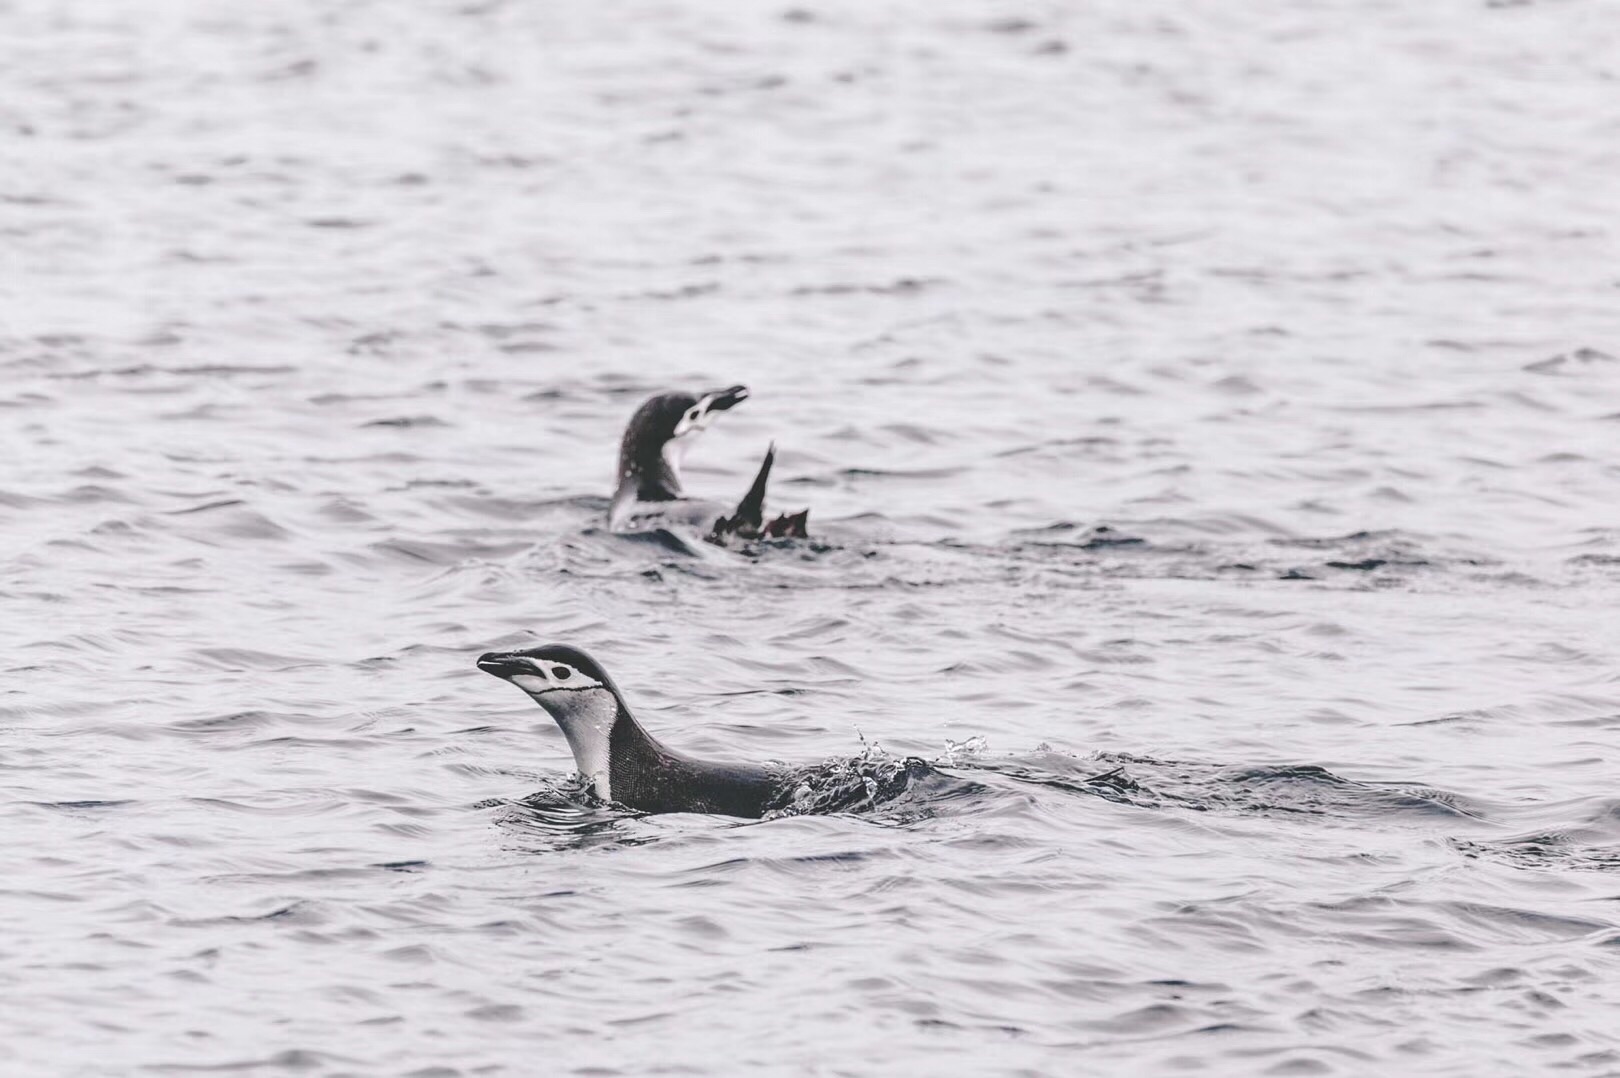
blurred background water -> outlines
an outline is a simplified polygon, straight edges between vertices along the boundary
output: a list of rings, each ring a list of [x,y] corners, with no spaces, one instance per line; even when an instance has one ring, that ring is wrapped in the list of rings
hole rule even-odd
[[[765,5],[634,2],[7,2],[0,5],[0,655],[0,1069],[9,1074],[1078,1074],[1620,1074],[1620,678],[1620,486],[1615,174],[1620,173],[1620,12],[1595,2],[908,2]],[[753,823],[691,816],[627,818],[570,794],[568,748],[544,712],[471,666],[479,651],[553,640],[590,648],[658,736],[696,754],[804,762],[928,758],[940,776],[879,807]],[[686,555],[603,532],[619,431],[644,394],[741,383],[753,390],[687,457],[693,493],[735,498],[775,439],[774,509],[810,508],[816,542]]]

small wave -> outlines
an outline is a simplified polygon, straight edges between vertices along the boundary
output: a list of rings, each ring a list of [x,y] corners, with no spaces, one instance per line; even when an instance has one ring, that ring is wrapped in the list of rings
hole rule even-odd
[[[1570,836],[1555,832],[1535,834],[1500,840],[1475,840],[1456,838],[1449,840],[1452,847],[1467,857],[1499,861],[1518,868],[1538,870],[1569,869],[1607,871],[1620,871],[1620,845],[1600,846],[1571,841]]]
[[[1501,839],[1453,840],[1451,845],[1467,856],[1498,860],[1521,868],[1542,869],[1570,868],[1591,870],[1620,871],[1620,798],[1590,797],[1534,806],[1522,812],[1524,816],[1537,822],[1538,826]]]
[[[1484,811],[1462,797],[1417,783],[1363,782],[1347,779],[1317,765],[1236,765],[1162,760],[1129,754],[1101,753],[1087,760],[1048,750],[996,759],[978,755],[959,761],[958,766],[1002,774],[1036,786],[1085,794],[1143,808],[1264,815],[1301,815],[1356,820],[1413,816],[1421,819],[1484,820]]]
[[[936,814],[938,803],[959,792],[962,781],[947,775],[918,757],[893,757],[878,746],[865,746],[859,755],[830,758],[817,765],[795,768],[786,777],[781,794],[764,818],[775,819],[794,816],[869,813],[881,808],[889,818],[920,819]]]
[[[426,428],[447,428],[451,425],[441,418],[430,415],[408,415],[375,419],[359,424],[363,428],[428,429]]]
[[[605,534],[611,534],[617,539],[627,543],[637,544],[691,557],[700,556],[702,549],[697,540],[684,537],[674,530],[660,527],[631,532],[609,533],[604,529],[594,527],[586,529],[585,536],[592,537]]]
[[[493,800],[480,803],[477,808],[499,810],[495,822],[525,850],[538,852],[611,846],[631,846],[653,841],[656,835],[639,833],[628,825],[641,814],[620,805],[603,802],[594,795],[583,777],[576,774],[559,781],[543,779],[541,788],[518,800]]]
[[[1059,521],[1041,528],[1017,530],[1012,534],[1022,540],[1022,545],[1035,548],[1052,546],[1086,550],[1101,550],[1123,548],[1147,548],[1148,541],[1140,537],[1119,532],[1108,525],[1083,526],[1067,521]]]

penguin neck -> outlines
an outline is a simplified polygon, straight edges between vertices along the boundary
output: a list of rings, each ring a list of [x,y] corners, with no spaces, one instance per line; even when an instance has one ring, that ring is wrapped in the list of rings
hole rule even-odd
[[[653,440],[636,429],[627,431],[620,449],[618,496],[633,496],[636,500],[646,502],[669,501],[683,497],[679,467],[685,447],[681,439]]]
[[[586,692],[566,710],[551,712],[565,736],[580,774],[586,779],[595,795],[606,802],[614,800],[613,778],[616,760],[621,757],[653,758],[667,753],[641,726],[616,692]]]

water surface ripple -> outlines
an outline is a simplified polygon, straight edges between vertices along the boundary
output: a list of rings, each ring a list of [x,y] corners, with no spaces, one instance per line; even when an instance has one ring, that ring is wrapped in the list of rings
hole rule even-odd
[[[1620,12],[1591,2],[979,4],[953,0],[754,5],[464,2],[18,3],[0,10],[0,121],[12,166],[0,182],[0,603],[0,1072],[10,1075],[1048,1074],[1620,1075],[1620,617],[1620,323],[1614,262]],[[639,817],[588,801],[553,722],[471,664],[479,652],[551,640],[587,646],[613,671],[650,729],[681,749],[805,768],[776,818]],[[754,392],[687,459],[697,493],[737,495],[774,438],[776,509],[811,506],[816,540],[740,550],[615,538],[602,529],[620,425],[649,391],[738,383]]]

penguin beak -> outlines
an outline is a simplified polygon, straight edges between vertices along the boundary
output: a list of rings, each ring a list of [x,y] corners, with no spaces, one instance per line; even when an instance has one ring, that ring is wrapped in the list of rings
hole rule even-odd
[[[726,389],[711,392],[705,395],[708,401],[706,411],[726,411],[749,397],[747,386],[737,385]]]
[[[501,653],[491,652],[483,655],[478,659],[476,665],[482,671],[507,680],[518,674],[533,674],[533,667],[520,656],[515,653]]]

